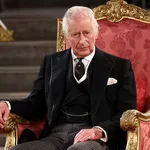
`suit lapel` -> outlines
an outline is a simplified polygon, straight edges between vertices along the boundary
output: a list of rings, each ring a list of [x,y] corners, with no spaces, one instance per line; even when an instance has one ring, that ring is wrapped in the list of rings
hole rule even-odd
[[[93,72],[93,78],[91,90],[91,95],[90,100],[91,98],[91,115],[92,119],[94,118],[96,111],[97,113],[97,108],[98,108],[102,99],[106,85],[107,85],[107,81],[110,75],[110,74],[113,64],[112,60],[108,60],[108,59],[103,52],[99,50],[96,47],[96,50],[93,62],[93,67],[94,65]]]
[[[53,105],[55,105],[55,107],[59,107],[59,105],[62,99],[65,92],[65,84],[66,80],[67,72],[69,65],[69,60],[71,56],[70,54],[70,50],[66,50],[64,53],[60,53],[60,55],[55,56],[57,57],[52,57],[52,66],[51,64],[52,73],[51,78],[49,83],[51,92],[51,97],[53,101]]]

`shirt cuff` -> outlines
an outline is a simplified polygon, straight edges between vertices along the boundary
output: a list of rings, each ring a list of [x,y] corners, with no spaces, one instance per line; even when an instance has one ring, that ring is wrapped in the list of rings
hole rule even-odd
[[[4,102],[8,105],[8,109],[11,110],[11,106],[9,102],[10,101],[2,101]]]
[[[92,128],[98,128],[104,132],[105,137],[99,139],[102,140],[103,142],[107,142],[108,140],[108,136],[105,130],[99,126],[95,126]]]

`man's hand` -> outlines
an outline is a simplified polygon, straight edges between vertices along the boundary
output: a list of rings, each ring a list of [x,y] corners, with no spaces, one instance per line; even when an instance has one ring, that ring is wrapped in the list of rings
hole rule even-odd
[[[6,102],[0,102],[0,128],[3,128],[6,121],[9,115],[10,111]]]
[[[85,141],[90,140],[96,140],[102,138],[102,131],[101,131],[96,128],[93,128],[89,129],[83,129],[75,136],[74,140],[74,144],[76,144],[76,143]]]

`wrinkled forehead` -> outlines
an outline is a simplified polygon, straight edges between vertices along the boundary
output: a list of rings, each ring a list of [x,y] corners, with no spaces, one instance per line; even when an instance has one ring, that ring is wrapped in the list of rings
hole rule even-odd
[[[78,27],[78,25],[87,23],[88,24],[92,24],[92,18],[88,17],[74,17],[68,20],[68,27],[73,25],[77,25]]]
[[[90,19],[82,20],[76,19],[78,20],[71,20],[68,24],[68,31],[73,31],[71,30],[76,31],[91,30],[93,29],[92,23]]]

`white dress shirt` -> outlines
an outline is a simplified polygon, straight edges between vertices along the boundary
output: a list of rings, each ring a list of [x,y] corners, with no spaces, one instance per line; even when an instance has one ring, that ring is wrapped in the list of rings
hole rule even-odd
[[[73,75],[78,84],[79,84],[84,81],[87,77],[87,71],[91,61],[92,61],[93,58],[95,54],[95,46],[93,52],[89,55],[85,57],[82,59],[82,63],[84,64],[85,69],[85,73],[84,74],[80,79],[80,80],[77,79],[75,75],[75,67],[78,62],[77,56],[75,55],[74,54],[72,49],[71,51],[73,63]]]

